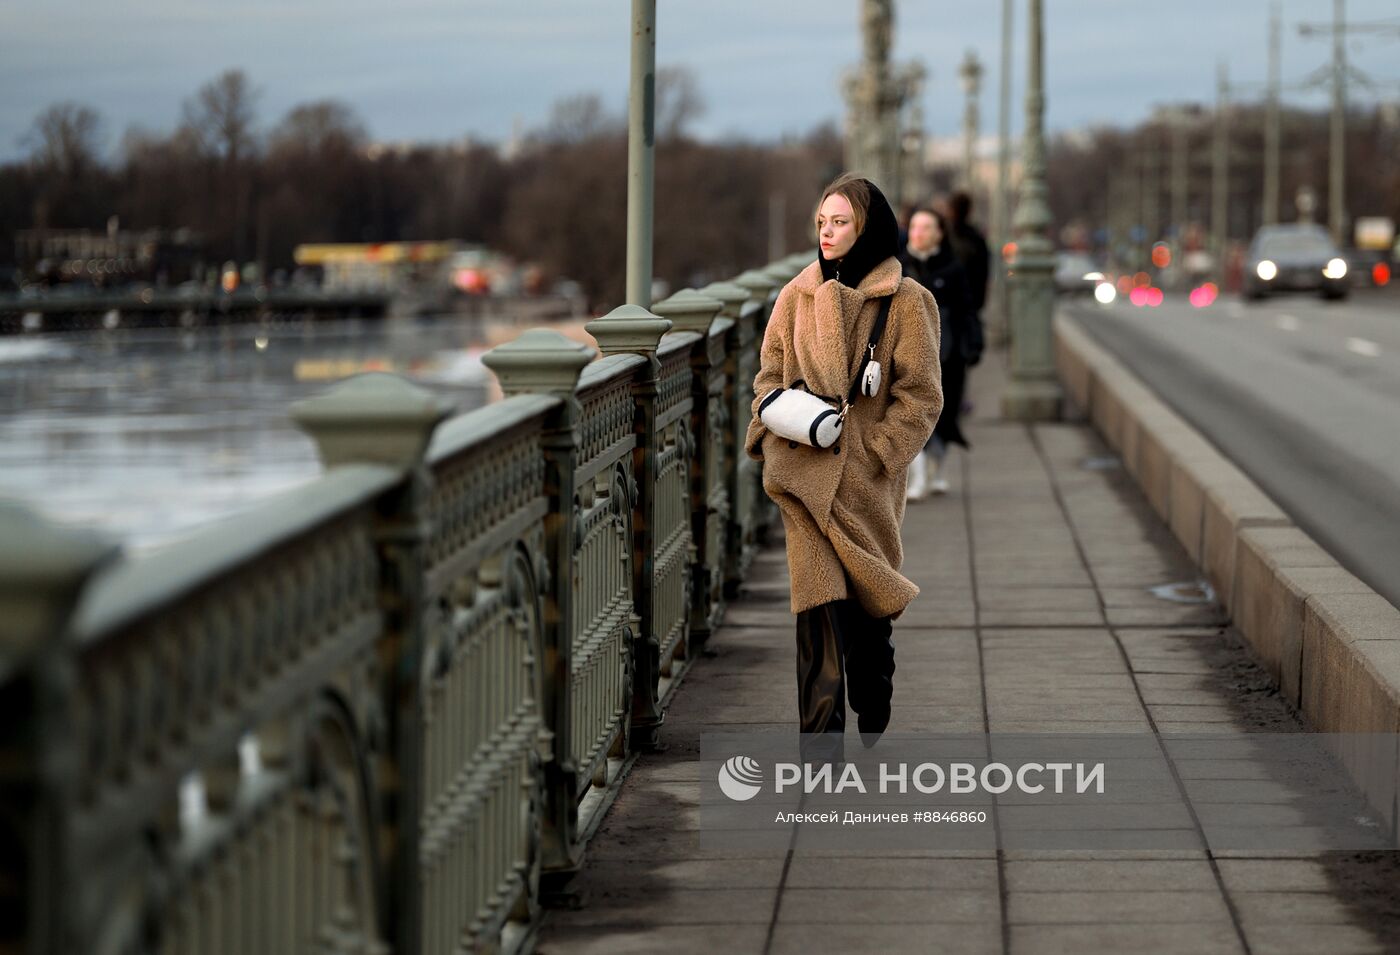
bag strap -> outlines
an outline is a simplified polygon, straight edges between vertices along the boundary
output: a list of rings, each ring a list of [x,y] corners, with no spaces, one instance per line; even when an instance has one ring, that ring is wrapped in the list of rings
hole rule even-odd
[[[851,385],[847,400],[848,405],[854,402],[860,393],[862,379],[867,365],[873,358],[874,352],[884,331],[890,309],[893,295],[882,297],[876,319],[872,329],[870,338],[866,348],[866,353]]]

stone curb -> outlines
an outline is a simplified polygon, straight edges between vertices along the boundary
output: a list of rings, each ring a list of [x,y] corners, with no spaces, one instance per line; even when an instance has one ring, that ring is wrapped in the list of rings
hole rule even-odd
[[[1063,311],[1054,320],[1056,363],[1068,402],[1088,419],[1119,457],[1153,507],[1214,588],[1216,597],[1276,682],[1283,696],[1303,713],[1317,733],[1388,734],[1347,748],[1340,756],[1350,775],[1395,832],[1397,819],[1397,735],[1400,731],[1400,610],[1346,570],[1298,526],[1258,486]]]

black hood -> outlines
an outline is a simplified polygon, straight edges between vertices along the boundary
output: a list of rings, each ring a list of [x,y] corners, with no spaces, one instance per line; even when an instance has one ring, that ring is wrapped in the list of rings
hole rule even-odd
[[[881,191],[870,180],[865,180],[871,193],[864,230],[857,238],[850,251],[839,261],[828,260],[819,248],[818,255],[824,281],[835,279],[854,289],[874,268],[899,252],[899,229],[895,213]]]

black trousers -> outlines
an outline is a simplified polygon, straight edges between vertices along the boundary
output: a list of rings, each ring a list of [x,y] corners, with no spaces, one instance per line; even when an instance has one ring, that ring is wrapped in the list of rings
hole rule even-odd
[[[823,604],[797,613],[796,626],[799,733],[832,735],[803,741],[814,755],[841,758],[847,700],[857,715],[858,728],[866,745],[873,745],[873,737],[884,731],[889,721],[895,667],[891,619],[871,617],[854,597]]]

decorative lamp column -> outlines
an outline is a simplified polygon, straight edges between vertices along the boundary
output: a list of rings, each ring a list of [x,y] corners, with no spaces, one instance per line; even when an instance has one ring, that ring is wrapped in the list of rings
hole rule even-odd
[[[1025,135],[1023,151],[1024,171],[1014,228],[1018,239],[1011,280],[1010,379],[1001,399],[1003,417],[1026,420],[1055,420],[1061,415],[1063,393],[1056,376],[1052,335],[1054,249],[1047,233],[1053,220],[1047,202],[1043,124],[1044,105],[1043,78],[1043,33],[1042,0],[1029,0],[1029,61]]]

